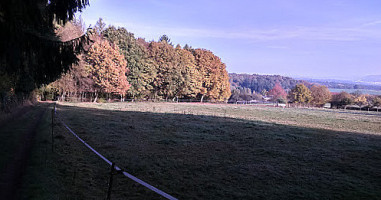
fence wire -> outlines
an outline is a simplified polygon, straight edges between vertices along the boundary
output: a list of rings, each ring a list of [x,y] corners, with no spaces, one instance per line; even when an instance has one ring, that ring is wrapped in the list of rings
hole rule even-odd
[[[176,200],[178,199],[174,197],[155,187],[132,175],[127,172],[123,170],[119,167],[115,165],[115,170],[134,181],[142,185],[160,195],[168,199],[172,200]],[[93,152],[99,157],[111,166],[112,166],[113,163],[97,151],[88,144],[82,139],[69,127],[67,125],[61,118],[58,114],[58,113],[55,106],[54,109],[54,114],[67,130],[72,134],[81,142],[88,148]]]

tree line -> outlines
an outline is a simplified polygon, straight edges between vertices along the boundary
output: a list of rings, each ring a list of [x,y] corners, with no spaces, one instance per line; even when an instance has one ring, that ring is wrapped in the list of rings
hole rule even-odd
[[[329,107],[334,108],[346,108],[349,106],[355,106],[360,109],[365,108],[371,109],[375,107],[378,109],[381,105],[381,96],[371,95],[367,94],[363,94],[359,91],[350,94],[346,92],[335,93],[331,93],[327,87],[323,85],[309,84],[308,87],[303,83],[296,84],[293,88],[289,89],[287,93],[285,89],[284,89],[278,81],[273,88],[263,94],[258,94],[254,92],[252,96],[253,100],[263,100],[264,96],[268,97],[270,101],[274,102],[283,103],[289,103],[298,105],[323,107],[326,103],[330,103]],[[246,88],[242,90],[244,94],[250,94],[250,88]],[[235,92],[233,91],[231,96],[230,101],[235,98]],[[247,101],[247,99],[241,99]]]
[[[46,99],[58,97],[63,100],[68,97],[72,99],[97,101],[98,97],[109,99],[118,95],[121,100],[127,98],[137,100],[165,100],[190,99],[203,101],[224,102],[231,96],[229,78],[225,65],[218,56],[214,55],[211,51],[204,49],[195,49],[186,44],[183,48],[179,45],[174,46],[166,35],[161,36],[158,41],[152,41],[148,42],[141,38],[136,38],[133,33],[128,32],[125,28],[110,26],[107,29],[101,18],[93,28],[94,34],[94,43],[86,53],[80,55],[78,64],[72,66],[69,71],[62,74],[61,78],[50,84],[46,85],[39,90],[40,94]]]
[[[258,100],[262,100],[263,96],[267,96],[268,92],[274,88],[275,86],[279,87],[279,86],[287,92],[297,85],[298,83],[302,83],[305,85],[310,86],[311,84],[305,81],[298,80],[288,77],[277,75],[269,75],[247,74],[242,74],[230,73],[229,75],[230,79],[232,94],[229,100],[231,102],[245,100],[243,101]]]

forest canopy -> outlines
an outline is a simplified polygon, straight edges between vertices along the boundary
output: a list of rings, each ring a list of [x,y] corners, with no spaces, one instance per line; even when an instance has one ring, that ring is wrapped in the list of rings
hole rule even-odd
[[[133,33],[129,32],[124,28],[111,26],[107,27],[101,18],[92,29],[96,32],[95,46],[104,45],[95,51],[85,52],[80,58],[79,64],[73,65],[70,71],[63,74],[61,78],[53,83],[43,88],[41,92],[45,96],[54,93],[51,98],[59,96],[62,100],[66,97],[84,100],[84,98],[93,101],[97,100],[98,95],[108,99],[114,95],[120,95],[130,99],[139,100],[172,100],[185,99],[201,101],[207,100],[214,102],[226,102],[231,95],[229,79],[225,64],[221,60],[221,59],[210,51],[205,49],[194,49],[188,45],[182,47],[179,45],[174,46],[170,41],[169,37],[165,35],[161,36],[158,41],[150,41],[148,42],[141,38],[136,38]],[[111,79],[119,85],[122,79],[126,79],[123,84],[126,86],[121,89],[106,89]],[[123,68],[124,73],[112,73],[112,71],[121,71],[114,66]],[[117,63],[116,61],[120,56],[124,58]],[[91,46],[90,50],[95,49]]]

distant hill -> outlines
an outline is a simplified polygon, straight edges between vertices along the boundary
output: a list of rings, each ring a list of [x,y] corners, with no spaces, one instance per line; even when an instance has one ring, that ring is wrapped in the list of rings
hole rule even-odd
[[[303,83],[307,85],[311,85],[307,81],[301,80],[296,80],[290,77],[288,77],[277,75],[270,75],[248,74],[243,74],[229,73],[230,81],[230,82],[232,89],[246,88],[250,88],[251,90],[256,92],[259,93],[264,90],[268,91],[272,89],[276,83],[280,83],[282,85],[283,89],[287,90],[293,88],[296,84],[301,83]]]
[[[363,77],[359,80],[355,82],[364,83],[375,85],[381,85],[381,75],[371,75]]]
[[[311,83],[323,85],[327,86],[328,88],[337,89],[348,89],[363,90],[361,89],[370,90],[381,90],[381,84],[379,85],[375,84],[378,82],[371,82],[365,77],[358,81],[341,80],[331,79],[307,79],[309,78],[297,79],[299,80],[303,80],[307,81]],[[362,80],[367,80],[370,82],[360,81]],[[371,78],[377,78],[375,77],[371,76],[373,77]],[[371,79],[374,80],[378,80],[376,79]]]

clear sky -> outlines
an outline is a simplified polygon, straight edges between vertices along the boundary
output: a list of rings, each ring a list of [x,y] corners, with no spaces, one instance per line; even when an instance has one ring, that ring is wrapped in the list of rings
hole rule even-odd
[[[203,48],[211,50],[226,63],[228,72],[243,73],[276,74],[301,77],[355,79],[362,76],[381,74],[381,0],[375,0],[90,0],[90,6],[85,9],[81,15],[87,26],[94,25],[98,18],[102,17],[106,24],[123,27],[148,41],[157,40],[163,34],[168,35],[172,42],[182,46],[188,44],[195,48]]]

